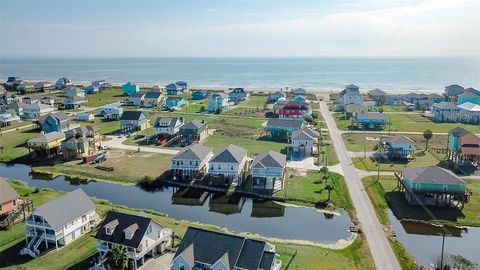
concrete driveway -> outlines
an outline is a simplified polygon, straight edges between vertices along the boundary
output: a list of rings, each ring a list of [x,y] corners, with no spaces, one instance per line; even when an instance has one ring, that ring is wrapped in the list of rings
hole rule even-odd
[[[140,269],[145,270],[166,270],[170,269],[170,264],[174,256],[174,253],[166,253],[156,258],[148,260]]]

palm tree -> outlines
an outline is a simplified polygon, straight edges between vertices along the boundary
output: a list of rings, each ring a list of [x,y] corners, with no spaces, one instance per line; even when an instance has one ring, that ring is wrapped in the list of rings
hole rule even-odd
[[[426,145],[425,150],[427,150],[429,141],[433,136],[433,134],[432,130],[428,129],[423,132],[423,136],[426,141]]]
[[[383,106],[382,108],[381,106],[378,110],[378,111],[380,114],[384,112]]]
[[[335,189],[334,188],[332,184],[327,184],[325,188],[328,192],[328,196],[327,201],[330,201],[331,197],[331,191]]]
[[[128,255],[127,250],[125,246],[116,244],[111,249],[108,255],[108,261],[110,266],[113,269],[123,270],[127,266],[128,260]]]

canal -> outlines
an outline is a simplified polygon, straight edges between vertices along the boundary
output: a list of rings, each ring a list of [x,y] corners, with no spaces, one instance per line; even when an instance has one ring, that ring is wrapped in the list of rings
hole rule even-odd
[[[287,206],[269,201],[259,201],[238,196],[226,196],[222,194],[210,193],[197,190],[186,190],[170,187],[164,187],[150,191],[145,190],[138,186],[129,186],[100,181],[79,185],[89,196],[107,200],[115,204],[123,205],[133,208],[149,209],[164,213],[174,219],[215,225],[227,228],[234,232],[247,232],[264,236],[290,240],[303,240],[325,244],[333,244],[340,240],[350,239],[353,235],[349,232],[350,220],[347,212],[341,211],[336,215],[327,215],[313,208],[305,207]],[[67,180],[62,176],[49,180],[44,177],[35,176],[31,175],[31,169],[28,165],[16,164],[12,165],[0,164],[0,177],[21,180],[36,188],[49,188],[68,192],[79,187]]]

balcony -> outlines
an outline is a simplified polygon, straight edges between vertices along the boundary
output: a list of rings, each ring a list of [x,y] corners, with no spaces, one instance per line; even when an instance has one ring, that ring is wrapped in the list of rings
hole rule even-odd
[[[109,248],[108,249],[108,244],[105,242],[97,242],[96,247],[97,250],[101,252],[108,252]]]

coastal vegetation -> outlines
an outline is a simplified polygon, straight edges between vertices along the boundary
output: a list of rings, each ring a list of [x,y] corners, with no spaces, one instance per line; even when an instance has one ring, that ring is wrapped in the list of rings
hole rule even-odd
[[[94,231],[81,237],[62,249],[44,255],[36,259],[32,259],[17,255],[18,251],[25,245],[22,224],[18,223],[6,231],[0,231],[0,250],[4,256],[0,257],[0,265],[6,269],[16,269],[20,266],[29,269],[85,269],[88,265],[89,261],[95,257],[95,246]],[[273,239],[266,240],[276,245],[280,258],[283,262],[282,269],[289,265],[290,269],[302,268],[313,269],[323,268],[334,269],[374,269],[374,265],[365,240],[361,235],[347,247],[340,249],[329,249],[314,245],[299,244],[294,241],[286,242]],[[129,213],[137,214],[141,212],[174,231],[177,236],[182,237],[191,222],[175,220],[164,215],[153,211],[137,209],[131,209],[123,206],[113,205],[105,200],[93,199],[97,207],[97,212],[102,218],[109,209]],[[22,197],[32,198],[36,206],[61,196],[64,193],[48,189],[34,189],[21,182],[10,182]],[[195,223],[194,226],[217,231],[228,232],[226,229],[210,225]],[[174,241],[177,245],[179,240]],[[249,237],[256,237],[251,235]]]

